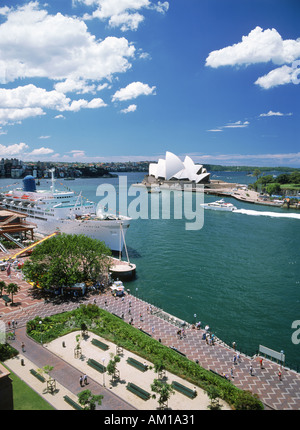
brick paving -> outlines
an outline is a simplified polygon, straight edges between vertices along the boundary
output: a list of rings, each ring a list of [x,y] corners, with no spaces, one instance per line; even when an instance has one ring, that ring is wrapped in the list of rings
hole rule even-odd
[[[232,383],[242,389],[256,393],[268,409],[285,410],[300,410],[300,374],[286,368],[282,368],[282,380],[280,381],[278,375],[280,365],[267,359],[263,359],[263,366],[261,370],[258,357],[252,358],[241,354],[239,362],[234,365],[233,360],[235,351],[221,342],[217,342],[212,346],[201,339],[204,331],[191,328],[185,328],[185,336],[180,339],[177,335],[179,321],[154,307],[147,303],[133,296],[127,296],[123,299],[114,297],[110,294],[94,295],[75,301],[70,300],[62,303],[47,302],[35,296],[33,288],[21,279],[21,275],[13,270],[9,280],[6,272],[0,272],[0,280],[19,283],[21,289],[14,297],[15,306],[6,306],[0,298],[0,321],[7,323],[13,321],[17,322],[16,338],[15,345],[20,350],[21,341],[25,338],[25,326],[27,321],[37,316],[43,317],[74,309],[82,303],[95,303],[99,306],[121,317],[128,323],[132,319],[135,327],[139,327],[167,346],[175,347],[193,361],[197,360],[202,367],[213,370],[221,374],[225,373],[229,375],[232,367],[233,373]],[[78,371],[52,354],[51,361],[55,363],[55,379],[76,394],[79,389],[78,384]],[[50,364],[49,357],[43,354],[51,354],[42,347],[33,342],[32,347],[28,348],[28,358],[40,366]],[[106,389],[105,394],[106,401],[102,405],[103,409],[127,409],[134,408],[113,395],[109,399]],[[105,389],[95,382],[95,393],[100,393]],[[253,366],[253,372],[250,376],[249,366]],[[26,338],[27,345],[30,340]]]

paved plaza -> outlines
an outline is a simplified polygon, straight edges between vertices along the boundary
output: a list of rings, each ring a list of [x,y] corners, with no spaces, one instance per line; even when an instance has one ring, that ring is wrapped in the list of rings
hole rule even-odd
[[[0,272],[0,278],[6,282],[17,282],[20,286],[20,292],[14,296],[15,306],[5,305],[4,301],[0,299],[0,321],[4,321],[8,330],[8,324],[14,322],[16,329],[16,340],[12,343],[21,353],[21,342],[32,343],[31,347],[26,349],[24,356],[39,368],[49,363],[49,353],[55,363],[54,378],[71,393],[76,395],[79,390],[78,383],[79,371],[43,347],[30,340],[26,335],[25,330],[26,322],[36,316],[44,317],[76,308],[81,304],[95,303],[102,308],[123,318],[128,323],[132,318],[134,326],[140,328],[165,345],[175,347],[193,361],[197,360],[202,367],[213,370],[220,374],[228,374],[233,384],[240,388],[258,394],[266,409],[285,410],[300,410],[300,375],[294,371],[286,368],[281,369],[279,364],[266,359],[263,360],[263,365],[261,369],[258,356],[253,358],[240,354],[240,359],[234,364],[235,350],[217,341],[213,346],[202,340],[203,329],[185,328],[185,335],[180,338],[177,334],[178,328],[178,322],[175,317],[168,316],[163,312],[140,299],[127,294],[124,299],[114,297],[109,293],[85,297],[77,301],[71,301],[57,303],[45,301],[36,295],[31,286],[22,280],[20,272],[12,271],[10,280],[5,272]],[[95,382],[95,394],[102,393],[105,389],[105,394],[102,409],[130,409],[135,407]],[[278,370],[282,370],[282,379],[278,377]],[[129,315],[129,301],[131,301],[131,312]],[[250,365],[254,369],[250,375]]]

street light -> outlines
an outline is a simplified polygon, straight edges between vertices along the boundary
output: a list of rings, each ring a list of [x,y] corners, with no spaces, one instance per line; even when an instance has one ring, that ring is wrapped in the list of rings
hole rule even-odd
[[[41,345],[42,343],[42,321],[40,319],[39,323],[40,325],[41,339]]]
[[[280,351],[281,357],[281,369],[282,371],[283,359],[284,351],[282,350]]]
[[[103,372],[103,387],[105,387],[105,369]],[[104,367],[105,359],[105,358],[102,358],[103,365]]]

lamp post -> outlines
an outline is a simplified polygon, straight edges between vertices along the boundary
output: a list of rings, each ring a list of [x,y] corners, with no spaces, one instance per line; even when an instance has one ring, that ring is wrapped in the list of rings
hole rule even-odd
[[[105,387],[105,369],[103,372],[103,387]],[[105,359],[105,358],[102,358],[103,365],[104,367]]]
[[[40,319],[39,323],[40,325],[41,339],[41,345],[42,343],[42,321]]]
[[[281,357],[281,369],[282,371],[283,359],[284,351],[282,350],[280,351]]]

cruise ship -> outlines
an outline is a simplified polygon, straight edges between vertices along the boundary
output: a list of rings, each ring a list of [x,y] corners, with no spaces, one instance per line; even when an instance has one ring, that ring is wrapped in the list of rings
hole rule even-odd
[[[0,193],[0,204],[7,209],[21,213],[26,214],[27,220],[37,226],[36,231],[44,235],[48,235],[56,231],[68,234],[83,234],[89,237],[105,242],[107,247],[116,252],[122,252],[124,245],[126,233],[130,225],[131,218],[126,216],[103,213],[97,210],[95,203],[84,198],[80,194],[76,195],[74,191],[61,191],[55,189],[55,184],[54,173],[52,170],[52,184],[50,189],[37,189],[34,177],[30,175],[26,176],[23,180],[23,188],[18,188],[5,192]]]

